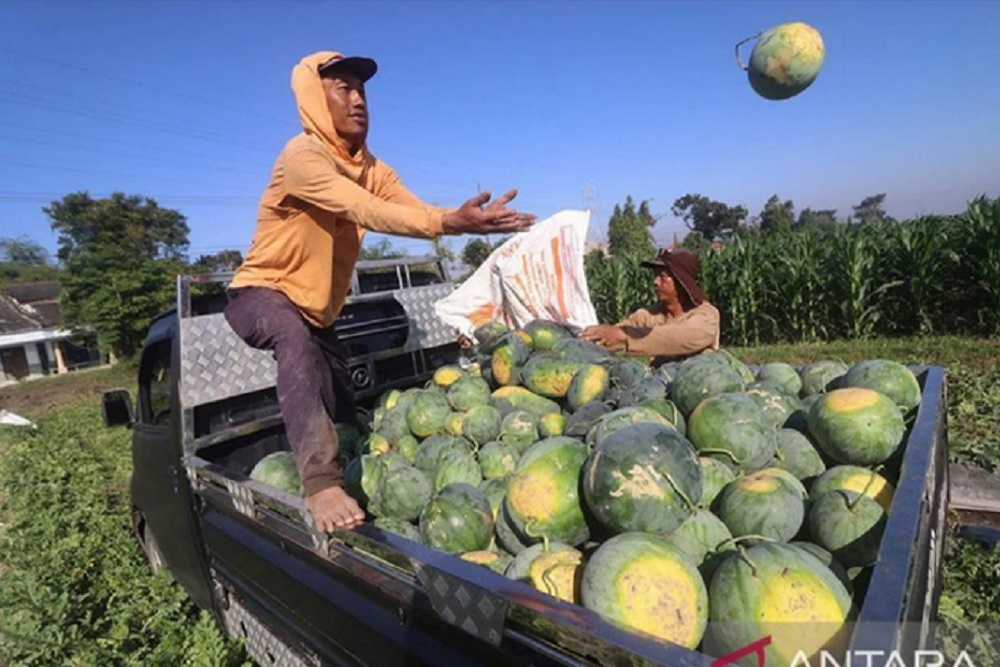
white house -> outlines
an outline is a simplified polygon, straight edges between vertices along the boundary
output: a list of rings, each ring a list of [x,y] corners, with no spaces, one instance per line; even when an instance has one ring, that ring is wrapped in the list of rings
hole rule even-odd
[[[28,378],[64,372],[77,368],[101,363],[102,359],[91,337],[80,337],[73,331],[62,326],[62,318],[58,303],[59,285],[56,281],[7,285],[0,293],[0,385]]]

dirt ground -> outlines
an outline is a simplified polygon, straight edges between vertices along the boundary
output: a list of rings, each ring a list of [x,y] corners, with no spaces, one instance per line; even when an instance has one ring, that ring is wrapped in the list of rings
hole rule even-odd
[[[49,376],[21,382],[17,384],[0,387],[0,408],[28,418],[64,405],[91,400],[98,406],[102,392],[112,388],[125,388],[135,393],[135,369],[127,364],[122,363],[112,367],[108,366],[80,370],[57,376]]]

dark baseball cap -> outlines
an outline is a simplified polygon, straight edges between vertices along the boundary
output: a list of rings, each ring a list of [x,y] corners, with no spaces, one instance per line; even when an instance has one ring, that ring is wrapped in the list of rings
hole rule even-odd
[[[360,56],[348,56],[338,55],[331,58],[317,68],[321,77],[332,76],[339,72],[347,72],[353,74],[365,82],[374,76],[378,69],[377,64],[373,59]]]

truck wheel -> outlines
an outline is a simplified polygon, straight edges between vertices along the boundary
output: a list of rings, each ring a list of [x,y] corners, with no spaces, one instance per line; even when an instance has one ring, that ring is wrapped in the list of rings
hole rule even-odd
[[[153,574],[156,574],[166,567],[165,561],[159,547],[154,535],[147,522],[143,527],[143,548]]]

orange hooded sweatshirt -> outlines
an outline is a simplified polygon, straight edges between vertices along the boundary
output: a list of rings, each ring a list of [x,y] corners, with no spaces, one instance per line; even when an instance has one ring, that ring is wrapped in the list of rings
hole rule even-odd
[[[291,139],[278,157],[269,183],[260,201],[256,229],[248,255],[234,276],[230,288],[257,286],[279,290],[296,304],[308,322],[317,327],[332,326],[345,300],[365,230],[421,238],[434,238],[442,234],[442,219],[446,210],[425,204],[402,184],[395,171],[364,148],[351,157],[344,142],[336,134],[317,67],[339,53],[319,52],[303,58],[293,70],[291,82],[304,132]]]

